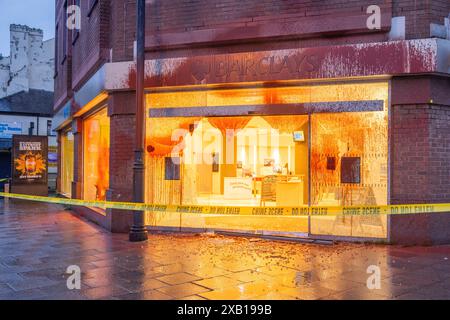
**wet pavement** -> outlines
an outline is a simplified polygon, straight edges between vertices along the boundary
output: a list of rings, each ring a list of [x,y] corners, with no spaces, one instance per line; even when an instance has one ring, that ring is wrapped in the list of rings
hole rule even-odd
[[[151,234],[147,243],[129,243],[125,234],[112,234],[64,209],[60,206],[9,200],[8,206],[0,199],[0,299],[220,299],[450,299],[450,246],[422,247],[404,247],[369,244],[346,244],[322,245],[280,242],[258,239],[202,234]],[[81,270],[81,290],[71,290],[67,289],[67,266],[78,265]],[[369,275],[366,270],[371,266],[380,272],[380,281],[369,281],[373,284],[380,284],[379,289],[369,289],[367,285]]]

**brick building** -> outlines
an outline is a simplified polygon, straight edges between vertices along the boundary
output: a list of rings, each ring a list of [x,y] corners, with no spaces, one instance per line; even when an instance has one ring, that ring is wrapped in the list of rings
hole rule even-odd
[[[446,0],[364,0],[360,1],[220,0],[147,1],[145,86],[147,115],[146,146],[146,202],[162,204],[256,206],[262,207],[368,205],[450,202],[450,25],[449,21],[450,3]],[[133,0],[112,1],[104,0],[56,0],[55,126],[59,133],[60,155],[59,192],[67,196],[91,200],[131,201],[135,110],[135,73],[134,54],[136,6]],[[395,243],[450,243],[450,219],[448,214],[432,214],[372,217],[307,217],[252,215],[210,215],[147,212],[146,219],[149,229],[186,230],[218,230],[320,238],[380,240]],[[114,232],[129,231],[130,212],[76,207],[77,211]],[[81,5],[81,29],[71,31],[66,28],[67,9],[72,3]]]

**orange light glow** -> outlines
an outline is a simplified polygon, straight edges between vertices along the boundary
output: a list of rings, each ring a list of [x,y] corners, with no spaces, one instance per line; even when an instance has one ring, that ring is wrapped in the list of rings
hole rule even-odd
[[[71,132],[64,132],[61,137],[61,181],[60,192],[66,196],[71,197],[72,193],[72,189],[71,185],[73,180],[74,157],[74,138]]]
[[[388,103],[389,84],[385,81],[372,82],[328,83],[300,86],[240,88],[229,89],[159,92],[147,94],[147,108],[202,108],[295,104],[325,102],[382,101],[384,106],[377,111],[364,112],[353,110],[347,111],[327,109],[327,113],[284,115],[237,116],[230,111],[230,116],[210,117],[147,118],[147,144],[155,147],[155,151],[146,153],[146,201],[161,204],[248,206],[307,206],[310,199],[312,205],[336,206],[349,205],[381,205],[387,203]],[[305,217],[284,217],[208,215],[148,212],[147,223],[153,226],[212,228],[233,230],[289,232],[385,238],[387,233],[385,216],[379,219],[322,217],[309,220]],[[172,148],[178,142],[186,142],[178,155],[181,159],[180,180],[165,180],[164,156],[170,156]],[[342,158],[360,158],[359,182],[352,184],[343,182],[341,175]],[[239,179],[252,181],[252,193],[244,198],[231,198],[226,194],[225,181],[240,181]],[[271,198],[263,203],[262,181],[270,176],[284,179],[274,180],[275,200]],[[195,121],[194,129],[177,140],[170,139],[174,130],[186,128]],[[187,160],[210,159],[217,155],[220,161],[214,166],[212,162]],[[294,134],[297,130],[304,135],[304,140],[294,140]],[[233,131],[234,139],[228,139],[228,130]],[[195,109],[190,109],[189,116],[195,115]],[[231,155],[232,162],[228,163],[228,151]]]
[[[106,200],[106,192],[109,187],[109,157],[110,135],[110,128],[109,119],[105,108],[103,110],[86,119],[83,124],[83,150],[84,160],[83,164],[84,172],[84,200]]]
[[[73,115],[74,119],[75,117],[79,117],[81,116],[92,109],[97,106],[108,98],[108,94],[106,93],[101,93],[98,95],[90,101],[85,105],[80,108],[80,110]]]
[[[277,104],[302,103],[327,102],[369,100],[387,100],[387,82],[371,82],[369,83],[318,84],[318,85],[266,88],[262,87],[238,89],[220,89],[216,90],[167,92],[154,93],[147,95],[147,106],[151,108],[167,108],[221,106],[254,105]]]

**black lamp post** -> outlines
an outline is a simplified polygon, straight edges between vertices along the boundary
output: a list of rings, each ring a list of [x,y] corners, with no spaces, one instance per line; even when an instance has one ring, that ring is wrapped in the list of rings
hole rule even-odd
[[[135,156],[133,168],[133,201],[137,203],[144,203],[144,174],[145,168],[144,164],[145,134],[145,122],[146,116],[144,100],[144,82],[145,60],[145,0],[137,0],[137,9],[136,40],[137,44],[136,65],[136,107],[135,140]],[[133,218],[133,223],[129,235],[129,240],[133,242],[145,241],[149,238],[145,226],[144,215],[144,211],[134,211]]]

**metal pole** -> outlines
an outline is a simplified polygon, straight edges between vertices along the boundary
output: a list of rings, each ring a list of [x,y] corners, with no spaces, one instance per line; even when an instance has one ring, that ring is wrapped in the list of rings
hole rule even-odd
[[[144,175],[145,169],[144,164],[145,134],[145,121],[146,117],[144,99],[144,82],[145,60],[145,0],[137,0],[137,8],[136,41],[137,45],[136,66],[136,107],[135,140],[135,156],[133,170],[133,201],[137,203],[144,203]],[[129,240],[133,242],[145,241],[149,238],[145,226],[144,215],[145,211],[134,211],[133,218],[133,223],[129,235]]]

